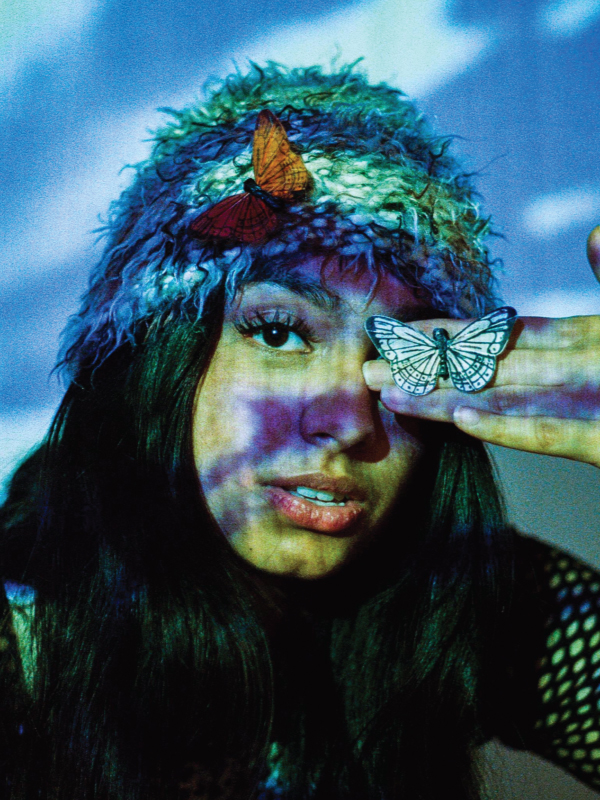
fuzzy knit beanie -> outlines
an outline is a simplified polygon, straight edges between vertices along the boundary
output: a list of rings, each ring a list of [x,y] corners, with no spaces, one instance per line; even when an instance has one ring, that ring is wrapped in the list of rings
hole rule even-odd
[[[259,265],[275,268],[308,255],[338,255],[377,271],[391,271],[443,316],[474,317],[498,305],[486,242],[490,232],[489,219],[482,215],[470,179],[448,151],[450,140],[434,135],[422,116],[401,92],[384,84],[373,86],[351,66],[331,75],[319,68],[289,69],[273,64],[263,68],[253,65],[247,74],[235,73],[207,92],[207,101],[179,112],[168,110],[172,118],[157,134],[150,159],[138,165],[131,185],[111,207],[105,231],[107,242],[103,257],[93,273],[79,313],[72,318],[64,334],[62,363],[72,375],[99,364],[125,341],[135,342],[148,322],[162,314],[166,320],[182,316],[200,320],[209,300],[220,290],[232,297],[241,281],[248,282]],[[226,197],[244,191],[244,182],[252,176],[252,141],[258,113],[267,108],[281,120],[293,149],[300,154],[312,177],[312,191],[300,201],[290,203],[279,216],[277,227],[258,243],[246,244],[229,240],[195,238],[190,226],[198,216]]]

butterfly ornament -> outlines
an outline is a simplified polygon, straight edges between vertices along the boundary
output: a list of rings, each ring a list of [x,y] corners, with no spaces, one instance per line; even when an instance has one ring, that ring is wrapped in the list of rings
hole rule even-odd
[[[472,322],[452,338],[444,328],[434,328],[433,338],[395,319],[384,316],[372,316],[364,323],[367,333],[382,357],[390,363],[393,379],[399,388],[413,396],[423,396],[433,391],[439,378],[450,379],[458,391],[469,393],[479,391],[489,383],[495,372],[497,358],[505,349],[517,317],[515,309],[508,307],[502,307]]]
[[[312,178],[300,155],[293,151],[282,123],[271,111],[264,110],[259,113],[253,137],[252,163],[255,179],[249,178],[243,183],[244,192],[227,197],[199,215],[190,225],[190,232],[198,238],[217,238],[230,239],[250,244],[263,239],[277,227],[277,213],[285,207],[285,203],[298,199],[312,184]]]

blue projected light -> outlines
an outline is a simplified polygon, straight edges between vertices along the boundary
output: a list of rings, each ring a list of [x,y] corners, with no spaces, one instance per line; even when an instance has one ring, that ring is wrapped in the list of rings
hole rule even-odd
[[[600,294],[585,262],[584,237],[600,216],[600,161],[597,156],[597,109],[600,104],[600,0],[541,0],[535,3],[501,4],[487,0],[473,5],[441,0],[378,0],[328,3],[264,0],[248,15],[246,2],[232,0],[224,11],[214,3],[177,0],[117,0],[66,4],[60,0],[41,0],[17,17],[6,7],[0,8],[0,25],[11,34],[1,46],[6,66],[1,81],[9,102],[3,106],[0,217],[3,245],[0,255],[0,484],[43,435],[62,390],[48,378],[56,357],[59,333],[76,307],[101,248],[93,234],[110,203],[128,183],[131,172],[120,168],[142,160],[150,148],[148,131],[163,124],[158,106],[180,107],[201,96],[206,78],[227,74],[234,59],[244,70],[248,60],[276,59],[296,65],[337,60],[337,65],[365,57],[361,65],[373,81],[385,80],[414,96],[440,133],[456,134],[455,150],[467,156],[467,170],[478,172],[483,205],[507,239],[492,241],[492,255],[504,259],[501,298],[524,314],[565,315],[600,311]]]
[[[31,587],[13,582],[6,582],[4,585],[5,592],[8,600],[11,605],[32,605],[35,600],[35,591]]]

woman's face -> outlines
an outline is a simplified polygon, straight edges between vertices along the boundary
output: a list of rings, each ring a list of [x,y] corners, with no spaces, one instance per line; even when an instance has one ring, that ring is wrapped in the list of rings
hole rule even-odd
[[[235,551],[248,562],[270,573],[312,579],[332,574],[371,545],[423,451],[417,421],[395,416],[381,405],[364,383],[362,363],[376,355],[362,325],[374,313],[413,319],[423,312],[411,291],[387,274],[380,280],[374,293],[372,275],[365,271],[355,275],[341,271],[337,261],[323,266],[322,260],[313,258],[291,267],[285,278],[245,285],[226,310],[221,337],[195,398],[193,437],[196,467],[207,506]]]

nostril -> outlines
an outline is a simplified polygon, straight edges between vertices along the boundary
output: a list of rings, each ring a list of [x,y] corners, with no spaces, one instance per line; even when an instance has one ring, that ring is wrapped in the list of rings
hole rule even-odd
[[[310,435],[314,442],[318,442],[323,444],[327,444],[329,443],[334,444],[336,441],[335,437],[334,437],[329,434],[316,432],[316,433]]]
[[[359,392],[344,391],[333,394],[328,393],[312,398],[303,411],[301,419],[301,431],[303,438],[311,443],[330,446],[334,444],[340,449],[347,449],[369,439],[374,433],[376,429],[372,399],[367,387],[363,383],[363,390]]]

